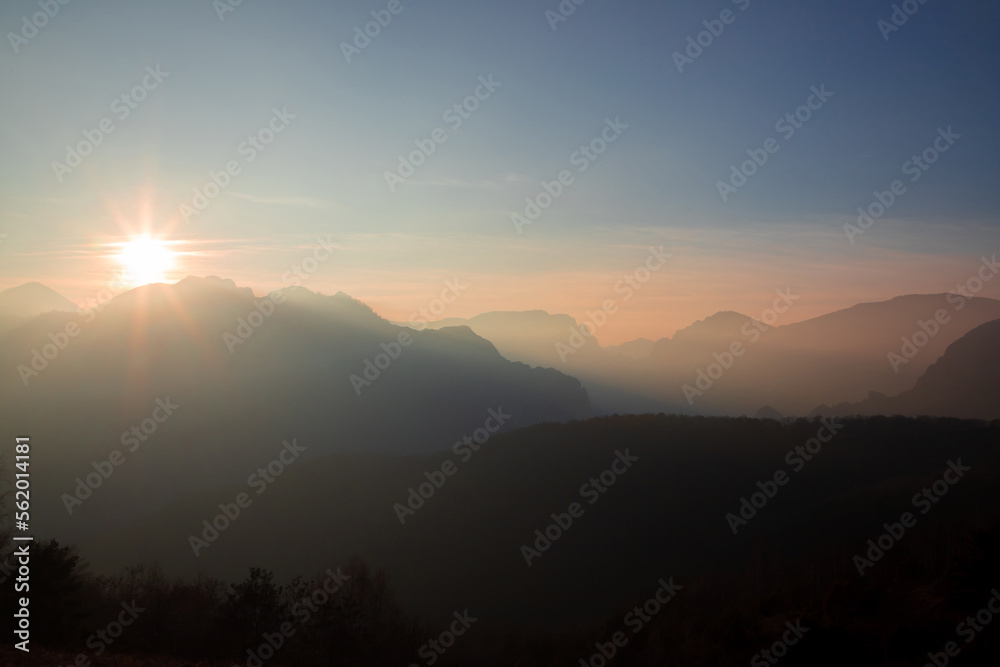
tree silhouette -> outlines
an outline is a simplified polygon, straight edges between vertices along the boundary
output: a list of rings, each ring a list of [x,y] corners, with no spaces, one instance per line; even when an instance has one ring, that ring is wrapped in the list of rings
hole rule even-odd
[[[274,573],[263,568],[251,567],[249,577],[241,582],[231,585],[222,609],[223,617],[238,633],[242,646],[257,645],[265,631],[274,631],[289,616],[289,606],[285,593],[285,587],[277,585],[274,581]]]
[[[86,569],[75,547],[61,545],[55,540],[40,542],[32,542],[29,547],[30,567],[30,593],[32,616],[32,636],[35,641],[52,646],[64,646],[77,637],[85,617],[82,591]]]

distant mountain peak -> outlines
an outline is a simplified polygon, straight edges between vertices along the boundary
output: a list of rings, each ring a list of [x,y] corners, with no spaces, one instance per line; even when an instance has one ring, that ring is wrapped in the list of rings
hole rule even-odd
[[[697,337],[712,338],[719,335],[730,336],[733,331],[738,331],[741,326],[752,318],[734,311],[720,311],[679,330],[674,335],[672,339]]]
[[[80,312],[79,306],[49,287],[39,282],[29,282],[0,292],[0,316],[25,317],[30,317],[56,311],[63,312]]]
[[[205,286],[220,287],[232,289],[239,289],[235,282],[231,279],[224,278],[214,275],[208,276],[187,276],[176,284],[178,287],[201,286]]]
[[[774,408],[768,405],[765,405],[754,414],[754,419],[771,419],[780,421],[786,417],[783,414]]]
[[[747,316],[735,311],[726,310],[717,312],[701,321],[703,322],[730,321],[736,319],[743,320],[749,318]]]
[[[646,338],[639,338],[616,345],[607,346],[606,349],[611,352],[625,356],[629,358],[637,360],[647,358],[655,347],[656,342]]]

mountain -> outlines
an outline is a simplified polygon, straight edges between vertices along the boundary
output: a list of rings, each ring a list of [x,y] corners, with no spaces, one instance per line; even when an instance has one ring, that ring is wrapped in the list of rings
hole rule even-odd
[[[634,377],[639,371],[639,362],[627,354],[616,354],[614,350],[601,347],[594,337],[582,335],[581,325],[568,315],[547,313],[543,310],[528,311],[501,311],[486,313],[468,319],[452,318],[426,323],[426,327],[432,329],[460,325],[468,327],[478,335],[492,342],[505,358],[535,366],[554,368],[578,378],[586,388],[595,414],[660,412],[685,412],[683,406],[662,401],[655,397],[642,394]]]
[[[28,317],[56,311],[63,312],[78,312],[82,309],[55,291],[38,282],[32,282],[8,289],[0,292],[0,317]]]
[[[770,406],[764,406],[757,411],[754,415],[754,419],[771,419],[779,421],[785,419],[785,416]]]
[[[785,414],[807,414],[818,404],[860,400],[872,391],[893,394],[912,388],[918,379],[944,352],[947,347],[973,329],[1000,316],[1000,301],[984,298],[969,298],[951,294],[901,296],[885,302],[866,303],[809,320],[777,327],[762,334],[759,343],[750,346],[743,365],[733,373],[733,388],[759,393],[758,401],[742,403],[748,411],[766,403]],[[924,344],[915,348],[916,353],[904,363],[894,363],[890,354],[900,355],[905,342],[915,340]],[[935,323],[936,314],[943,323]]]
[[[79,312],[81,308],[53,290],[38,282],[32,282],[8,289],[0,292],[0,334],[21,324],[25,319],[38,315],[53,312]]]
[[[947,346],[979,325],[1000,317],[1000,301],[950,294],[901,296],[885,302],[865,303],[797,323],[783,324],[771,317],[772,326],[735,312],[721,312],[676,333],[671,339],[660,339],[634,378],[641,393],[658,397],[666,403],[682,403],[703,414],[753,414],[765,404],[785,415],[807,415],[817,405],[860,400],[873,391],[894,394],[912,388],[921,374],[943,354]],[[912,357],[894,365],[891,353],[899,354],[905,341],[915,339],[921,344]],[[734,344],[739,355],[730,353]]]
[[[842,403],[830,408],[821,405],[814,414],[827,415],[862,415],[881,414],[922,415],[989,420],[1000,419],[1000,319],[977,327],[949,346],[942,357],[928,368],[911,390],[890,397],[874,392],[867,398],[857,403]]]
[[[572,335],[581,328],[568,315],[550,315],[542,311],[489,313],[465,320],[451,319],[429,324],[430,328],[463,324],[493,343],[506,358],[540,366],[558,368],[581,380],[589,394],[596,414],[663,412],[686,414],[753,415],[765,404],[782,415],[808,415],[817,405],[859,401],[874,391],[892,395],[912,388],[922,373],[942,355],[947,346],[980,324],[1000,318],[1000,300],[954,294],[905,295],[883,302],[865,303],[808,320],[784,325],[777,311],[759,315],[765,322],[730,310],[717,313],[650,344],[638,341],[618,347],[601,347],[593,337]],[[899,353],[907,339],[922,342],[915,356],[893,365],[890,353]]]
[[[672,338],[665,338],[655,341],[647,360],[652,364],[672,368],[682,367],[695,358],[710,357],[713,353],[728,350],[732,342],[742,337],[741,331],[744,326],[753,322],[752,318],[732,311],[722,311],[677,331]]]
[[[652,351],[655,345],[655,341],[644,338],[640,338],[616,345],[604,347],[610,352],[620,354],[635,360],[647,358]]]
[[[570,315],[552,314],[539,310],[529,311],[498,311],[486,313],[467,319],[451,318],[426,323],[426,328],[433,329],[454,326],[467,326],[478,335],[492,342],[503,357],[535,366],[558,368],[565,364],[557,349],[559,343],[567,345],[574,329],[579,326]],[[581,347],[573,352],[572,356],[607,358],[606,354],[593,337],[585,337]]]
[[[464,326],[417,332],[392,325],[363,304],[342,293],[327,297],[298,287],[258,298],[248,289],[217,278],[188,278],[175,285],[148,285],[117,296],[98,312],[41,314],[0,338],[0,404],[5,424],[16,415],[16,430],[47,444],[33,456],[32,467],[51,487],[33,503],[38,515],[62,523],[70,516],[62,494],[69,493],[115,451],[123,453],[126,467],[75,511],[66,528],[73,536],[94,528],[100,517],[140,512],[184,492],[241,479],[279,454],[285,441],[298,440],[308,460],[339,451],[416,453],[447,449],[460,440],[542,422],[557,422],[588,417],[591,413],[587,394],[578,380],[551,369],[533,368],[504,359],[493,345]],[[178,405],[165,416],[163,405]]]

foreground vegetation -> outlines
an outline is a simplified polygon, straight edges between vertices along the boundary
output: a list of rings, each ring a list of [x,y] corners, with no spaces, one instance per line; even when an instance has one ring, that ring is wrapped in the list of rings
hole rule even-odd
[[[1000,654],[1000,619],[982,613],[1000,584],[1000,423],[872,418],[850,421],[807,467],[788,466],[783,453],[815,432],[819,423],[645,416],[618,417],[525,429],[499,440],[423,512],[413,534],[428,541],[450,530],[455,536],[441,548],[462,550],[455,561],[443,561],[415,548],[405,554],[428,581],[453,581],[476,619],[465,629],[431,608],[456,609],[447,586],[429,587],[423,600],[398,594],[404,589],[421,590],[409,571],[372,565],[372,553],[341,561],[346,564],[293,579],[256,566],[231,579],[170,577],[159,564],[130,566],[110,575],[94,573],[73,548],[52,541],[35,545],[32,555],[32,647],[36,664],[73,664],[79,654],[95,665],[393,665],[543,666],[597,664],[613,653],[612,665],[764,665],[780,654],[781,665],[923,665],[953,642],[951,664],[995,664]],[[565,472],[569,455],[587,471],[626,443],[640,462],[529,569],[515,549],[535,528],[539,511],[560,510],[563,486],[575,491],[579,474]],[[724,518],[778,468],[795,475],[735,536]],[[911,500],[915,491],[934,487],[948,461],[960,458],[969,470],[923,514]],[[503,507],[490,503],[491,521],[470,500],[509,486],[506,475],[518,477],[522,494]],[[908,510],[918,521],[883,550],[870,548]],[[110,643],[104,641],[124,606],[142,610]],[[676,594],[665,604],[648,606],[660,579],[677,584]],[[517,566],[487,577],[488,555]],[[3,609],[14,608],[10,580],[2,584]],[[540,500],[534,479],[557,489]],[[510,612],[532,606],[545,610],[541,617]],[[3,642],[11,642],[10,616],[4,615]],[[268,549],[245,551],[248,564]],[[496,556],[492,533],[500,533],[501,554]],[[22,663],[17,655],[0,653],[8,664]],[[350,542],[352,534],[342,529],[337,539]],[[485,557],[469,558],[477,544]],[[322,532],[309,543],[321,549]]]

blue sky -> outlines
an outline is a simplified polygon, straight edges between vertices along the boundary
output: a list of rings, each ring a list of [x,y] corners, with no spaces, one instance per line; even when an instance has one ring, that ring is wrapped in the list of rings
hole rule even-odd
[[[487,310],[540,308],[582,316],[622,274],[640,263],[651,243],[672,247],[676,259],[608,333],[611,338],[657,337],[723,308],[754,312],[774,289],[790,283],[815,297],[796,318],[904,292],[946,291],[998,247],[998,8],[996,3],[927,1],[886,41],[877,23],[893,14],[892,3],[746,0],[672,3],[587,0],[553,31],[545,14],[560,2],[401,0],[402,11],[348,64],[340,46],[389,2],[244,1],[221,19],[210,0],[72,0],[25,44],[0,43],[0,234],[0,288],[38,279],[81,301],[112,271],[108,247],[142,228],[176,244],[176,274],[221,274],[261,291],[281,286],[281,276],[318,234],[333,234],[342,252],[306,285],[325,293],[342,289],[395,318],[428,301],[444,279],[462,275],[477,286],[446,315],[463,317]],[[961,137],[866,234],[849,244],[842,226],[901,174],[901,166],[949,126]],[[202,214],[183,221],[178,208],[232,159],[242,161],[239,144],[266,126],[276,107],[296,117]],[[517,233],[510,218],[565,168],[575,173],[574,183],[532,225]],[[393,193],[384,174],[436,128],[447,128],[447,140]],[[780,138],[780,149],[725,203],[716,185],[770,137]],[[106,117],[116,128],[60,183],[51,165]],[[619,118],[629,129],[581,174],[569,162],[575,150],[599,136],[606,119]],[[491,75],[501,84],[457,130],[449,130],[441,115]],[[736,18],[680,73],[672,56],[726,9]],[[789,140],[774,130],[776,121],[806,102],[813,85],[834,93]],[[170,75],[122,121],[110,106],[157,65]],[[5,36],[40,9],[37,2],[9,0],[0,9],[0,26]]]

